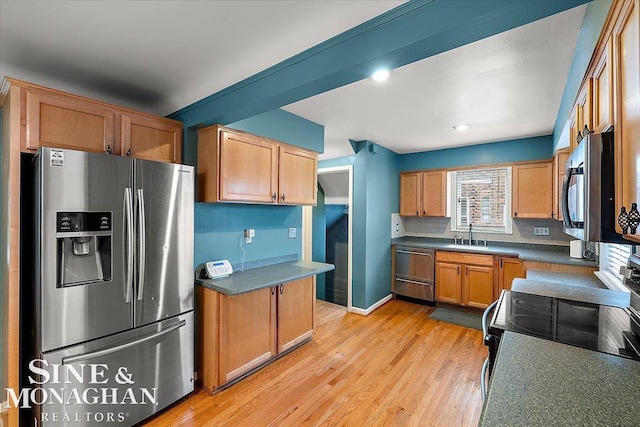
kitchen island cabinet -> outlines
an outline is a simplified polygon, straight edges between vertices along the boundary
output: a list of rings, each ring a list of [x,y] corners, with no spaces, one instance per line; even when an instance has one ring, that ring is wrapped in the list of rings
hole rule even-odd
[[[196,339],[198,380],[207,391],[212,392],[241,378],[246,374],[266,364],[312,338],[314,329],[315,303],[315,276],[308,276],[274,286],[266,287],[238,294],[225,294],[203,286],[196,286],[196,311],[198,334]]]

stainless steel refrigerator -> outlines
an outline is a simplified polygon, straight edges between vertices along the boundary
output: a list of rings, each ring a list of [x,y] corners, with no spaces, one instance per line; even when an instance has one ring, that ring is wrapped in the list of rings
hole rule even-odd
[[[139,422],[193,391],[194,353],[193,211],[194,207],[194,172],[191,166],[162,163],[109,155],[43,147],[35,158],[35,280],[33,294],[24,298],[33,298],[32,359],[43,359],[35,365],[47,368],[49,375],[39,376],[25,363],[24,386],[38,386],[48,393],[48,401],[35,406],[29,424],[46,426],[131,425]],[[61,402],[51,389],[61,390],[65,397]],[[37,377],[38,383],[30,384]]]

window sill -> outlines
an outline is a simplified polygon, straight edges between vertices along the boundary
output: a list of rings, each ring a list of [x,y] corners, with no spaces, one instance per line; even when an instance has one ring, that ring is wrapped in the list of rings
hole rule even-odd
[[[622,280],[618,277],[609,272],[605,271],[596,271],[594,274],[610,289],[618,291],[629,292],[631,291],[622,284]]]

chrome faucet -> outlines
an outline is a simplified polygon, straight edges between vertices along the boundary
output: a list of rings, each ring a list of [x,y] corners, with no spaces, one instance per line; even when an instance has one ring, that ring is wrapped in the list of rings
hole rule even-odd
[[[473,245],[473,233],[472,226],[473,225],[469,224],[469,237],[468,241],[469,245]]]

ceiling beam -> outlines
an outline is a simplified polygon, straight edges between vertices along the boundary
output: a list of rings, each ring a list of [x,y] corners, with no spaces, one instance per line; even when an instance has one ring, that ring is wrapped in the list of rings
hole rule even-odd
[[[227,88],[211,95],[168,116],[185,122],[185,127],[198,127],[216,123],[227,124],[251,117],[369,77],[373,70],[382,67],[393,69],[479,40],[552,15],[588,2],[591,0],[427,0],[408,2]]]

